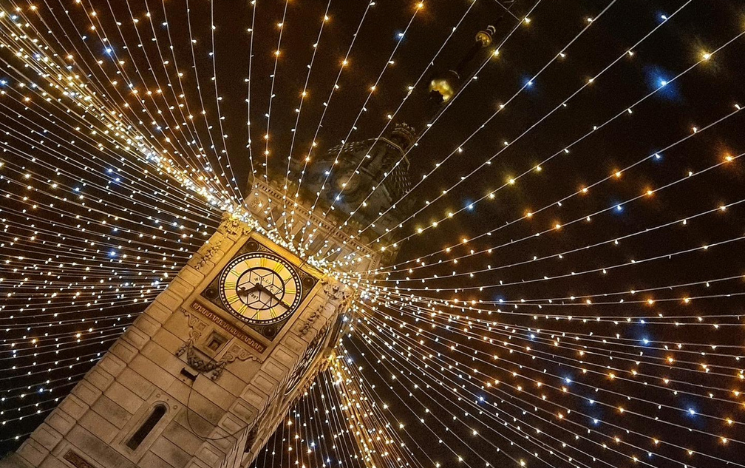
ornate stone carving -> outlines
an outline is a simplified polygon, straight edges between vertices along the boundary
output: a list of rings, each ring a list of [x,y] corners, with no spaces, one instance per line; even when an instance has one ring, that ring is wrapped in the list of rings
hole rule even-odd
[[[310,315],[300,328],[299,333],[300,336],[303,337],[308,334],[311,329],[313,325],[321,315],[322,309],[323,311],[323,306],[320,306],[312,311]]]
[[[211,373],[209,378],[214,381],[219,378],[228,364],[236,360],[247,361],[245,360],[258,361],[260,360],[246,349],[235,343],[217,360],[206,357],[204,358],[195,350],[192,342],[188,341],[176,351],[176,356],[180,356],[185,353],[187,362],[194,370],[204,374]]]
[[[333,284],[328,282],[323,282],[323,289],[328,298],[335,301],[342,301],[348,298],[349,294],[344,287],[336,283]]]
[[[189,339],[176,351],[175,355],[179,357],[186,353],[186,360],[190,367],[201,373],[212,373],[209,377],[213,381],[218,379],[221,375],[226,365],[236,360],[247,361],[245,360],[259,361],[258,357],[236,343],[229,347],[227,351],[217,360],[201,356],[202,353],[195,350],[194,346],[206,329],[208,325],[195,315],[182,308],[181,311],[187,318],[190,330],[189,335]]]
[[[176,356],[180,356],[186,351],[186,360],[190,367],[199,372],[204,373],[212,372],[212,374],[209,378],[214,381],[217,380],[222,373],[227,362],[213,360],[208,358],[203,360],[195,351],[192,342],[188,341],[176,351]]]
[[[176,356],[179,356],[185,352],[187,348],[192,346],[194,342],[200,338],[207,325],[194,315],[188,313],[185,309],[181,308],[181,312],[187,317],[187,322],[190,330],[189,333],[189,337],[185,343],[176,351]]]
[[[236,344],[235,344],[229,348],[222,357],[221,360],[227,364],[236,360],[244,361],[249,360],[258,362],[259,360],[256,356],[251,353],[246,349]]]
[[[265,352],[266,347],[242,332],[223,318],[212,312],[197,302],[196,301],[191,304],[191,309],[197,312],[214,323],[258,352],[261,353]],[[185,315],[190,316],[189,312],[184,309],[181,310]]]
[[[202,255],[200,260],[195,266],[195,270],[199,271],[206,266],[208,262],[212,260],[220,251],[220,248],[222,244],[223,240],[221,239],[216,242]]]
[[[248,228],[241,222],[239,218],[234,217],[227,213],[224,214],[222,219],[226,234],[230,236],[237,236],[241,235],[251,229]]]
[[[327,323],[314,337],[306,349],[304,354],[299,361],[292,373],[288,378],[285,388],[285,395],[289,395],[295,387],[302,379],[313,364],[320,352],[331,329],[330,323]]]
[[[260,199],[257,197],[252,197],[251,201],[249,203],[249,209],[253,212],[255,213],[259,211],[260,207]]]
[[[245,444],[244,453],[248,453],[251,449],[255,443],[258,433],[258,424],[255,424],[250,430],[247,435]]]
[[[335,313],[339,316],[346,312],[353,298],[353,294],[345,287],[339,284],[324,283],[324,291],[330,300],[336,301]]]

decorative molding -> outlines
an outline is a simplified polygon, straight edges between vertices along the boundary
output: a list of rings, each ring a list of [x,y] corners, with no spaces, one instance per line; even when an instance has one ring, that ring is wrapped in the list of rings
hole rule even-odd
[[[71,464],[77,468],[98,468],[83,458],[77,453],[70,449],[64,454],[63,459]]]

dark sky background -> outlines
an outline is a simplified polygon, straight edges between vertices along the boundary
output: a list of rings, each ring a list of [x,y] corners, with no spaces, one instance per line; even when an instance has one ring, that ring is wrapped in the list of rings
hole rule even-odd
[[[430,68],[433,57],[472,2],[465,0],[429,0],[401,40],[416,3],[381,0],[368,10],[331,100],[329,93],[368,3],[332,0],[313,64],[291,157],[305,158],[316,131],[319,152],[339,144],[365,105],[350,139],[376,138],[414,83],[457,63],[486,24],[496,24],[495,44],[505,41],[499,52],[461,92],[409,154],[414,184],[452,153],[505,102],[505,108],[412,192],[417,215],[391,234],[390,242],[402,240],[396,272],[370,276],[367,312],[343,347],[395,419],[406,424],[400,435],[422,465],[457,466],[459,454],[466,466],[514,466],[524,459],[531,466],[738,466],[743,452],[741,349],[742,279],[701,284],[709,279],[743,276],[743,205],[693,218],[700,213],[743,200],[744,115],[735,112],[743,97],[745,39],[740,37],[688,72],[691,66],[744,31],[745,10],[739,2],[518,0],[510,12],[531,22],[510,33],[518,21],[493,0],[477,0]],[[71,137],[74,124],[61,109],[42,102],[27,107],[6,97],[0,100],[0,131],[5,133],[0,185],[3,204],[0,255],[14,262],[0,266],[0,292],[7,296],[0,308],[1,397],[0,453],[17,447],[16,435],[31,432],[161,287],[219,222],[219,212],[185,193],[115,147],[101,152],[83,137]],[[74,66],[114,106],[131,103],[133,130],[181,160],[196,161],[192,133],[199,136],[205,159],[217,167],[228,160],[244,196],[252,165],[261,176],[270,96],[269,163],[272,178],[282,177],[292,142],[296,114],[327,0],[259,1],[251,34],[252,9],[247,2],[221,2],[187,1],[82,1],[99,22],[94,32],[82,7],[67,1],[45,0],[36,13],[17,3],[58,54],[75,53]],[[0,78],[17,91],[21,73],[31,76],[7,48],[0,50]],[[425,103],[414,94],[394,120],[420,126],[429,116]],[[574,93],[679,8],[680,12],[574,97]],[[47,305],[53,284],[22,278],[54,268],[54,285],[64,287],[54,307]],[[251,81],[252,162],[247,147],[247,81],[251,46],[253,50]],[[51,323],[62,338],[28,346],[28,336],[40,336]],[[84,218],[74,221],[50,209],[28,218],[33,201]],[[83,289],[99,302],[83,308],[72,292]],[[476,301],[463,309],[432,302],[453,299]],[[96,324],[76,343],[81,317]],[[632,165],[630,169],[578,195],[574,193]],[[137,105],[126,84],[133,83],[145,101]],[[57,180],[64,195],[47,188],[46,180]],[[451,262],[454,258],[490,248],[494,251]],[[180,111],[194,115],[192,126],[184,126]],[[728,118],[686,140],[680,140],[730,114]],[[56,238],[61,258],[48,262]],[[441,221],[494,191],[496,195]],[[648,294],[610,294],[659,287]],[[82,160],[80,145],[99,159]],[[22,177],[32,170],[32,195]],[[718,243],[724,244],[679,255],[674,253]],[[571,297],[594,295],[592,306]],[[90,202],[74,201],[81,186]],[[569,48],[564,48],[587,24],[593,23]],[[491,164],[463,179],[499,151]],[[274,60],[280,29],[283,22],[279,60]],[[576,140],[611,119],[610,123],[575,144]],[[386,69],[367,105],[369,89]],[[534,78],[562,50],[566,53]],[[685,304],[680,298],[710,296]],[[736,160],[711,169],[729,155]],[[429,307],[445,312],[433,319]],[[75,238],[96,239],[97,247]],[[424,257],[448,246],[452,251]],[[423,257],[429,266],[413,269]],[[126,62],[117,75],[116,59]],[[528,220],[519,218],[546,207]],[[215,26],[212,48],[210,15]]]

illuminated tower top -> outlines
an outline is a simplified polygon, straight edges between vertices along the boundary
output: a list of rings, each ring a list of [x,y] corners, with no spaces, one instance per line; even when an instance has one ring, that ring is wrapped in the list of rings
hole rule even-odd
[[[289,219],[302,217],[301,223],[317,224],[319,220],[310,219],[319,215],[332,229],[345,231],[353,244],[368,245],[373,240],[377,241],[370,246],[380,259],[364,263],[370,265],[389,262],[395,257],[396,249],[387,249],[381,255],[378,242],[385,245],[390,231],[404,220],[414,210],[415,198],[406,194],[412,189],[410,153],[428,122],[445,108],[463,84],[462,77],[472,72],[472,63],[492,42],[496,27],[490,26],[476,34],[474,42],[455,67],[446,71],[436,71],[428,81],[427,89],[413,90],[409,100],[414,107],[413,118],[422,128],[417,128],[405,122],[395,123],[384,136],[353,142],[344,142],[314,157],[312,164],[306,166],[304,160],[295,159],[291,160],[291,171],[301,177],[301,184],[282,190],[276,185],[274,197],[263,193],[261,202],[256,202],[256,197],[271,184],[257,180],[253,181],[253,212],[260,206],[264,211],[261,216],[266,228],[280,229],[278,219],[287,227],[288,219],[288,199],[277,200],[278,193],[298,194],[289,205],[295,212]],[[300,244],[308,255],[317,255],[317,249],[337,250],[339,254],[334,253],[334,259],[345,257],[346,253],[359,247],[328,245],[329,236],[316,235],[312,241],[306,242],[301,233]]]

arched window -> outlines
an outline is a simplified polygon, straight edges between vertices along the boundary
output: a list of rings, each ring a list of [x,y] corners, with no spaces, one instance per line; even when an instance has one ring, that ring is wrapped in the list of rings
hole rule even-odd
[[[166,406],[162,404],[157,404],[153,411],[126,443],[127,447],[133,450],[136,450],[150,433],[166,413]]]

